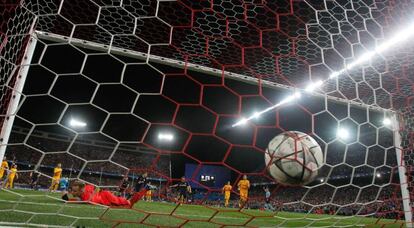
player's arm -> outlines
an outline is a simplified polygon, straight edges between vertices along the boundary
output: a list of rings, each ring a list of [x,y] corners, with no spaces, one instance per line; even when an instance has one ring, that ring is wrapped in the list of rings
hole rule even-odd
[[[178,184],[175,184],[168,187],[173,188],[179,187],[178,186]]]
[[[189,184],[187,187],[187,192],[190,193],[192,192],[191,186]]]
[[[69,198],[68,194],[66,191],[62,196],[62,200],[66,201],[68,203],[86,203],[86,202],[81,200],[81,199],[77,197]]]
[[[16,170],[16,179],[20,178],[19,177],[18,173],[17,172]]]

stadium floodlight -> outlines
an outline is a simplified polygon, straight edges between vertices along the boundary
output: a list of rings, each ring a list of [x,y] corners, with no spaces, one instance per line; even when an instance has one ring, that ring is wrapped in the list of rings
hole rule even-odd
[[[321,86],[322,86],[323,82],[324,81],[319,80],[314,83],[309,84],[306,88],[305,91],[308,92],[313,92],[313,91]]]
[[[274,109],[284,104],[288,103],[301,97],[301,93],[299,92],[295,92],[295,93],[285,98],[278,103],[265,109],[265,110],[258,112],[256,112],[251,116],[247,118],[243,118],[236,123],[231,126],[234,127],[246,124],[246,123],[252,119],[256,118],[256,117],[261,115]]]
[[[69,125],[74,128],[82,128],[87,126],[87,123],[84,122],[76,119],[72,119],[69,121]]]
[[[343,69],[339,71],[337,71],[329,75],[329,79],[332,79],[337,77],[344,73],[346,70],[347,69]]]
[[[376,176],[377,178],[381,178],[381,174],[379,173],[377,173]]]
[[[174,138],[173,134],[169,133],[159,133],[158,135],[158,139],[161,141],[172,141]]]
[[[274,106],[273,106],[274,108],[278,107],[282,105],[298,99],[302,96],[300,92],[295,92],[295,93],[287,97]],[[268,109],[266,109],[266,111],[271,111]]]
[[[383,121],[383,125],[387,126],[391,125],[392,121],[391,123],[391,119],[387,118],[384,118]]]
[[[377,53],[373,51],[369,51],[371,52],[368,52],[364,54],[348,65],[347,65],[346,69],[349,70],[350,70],[356,66],[357,66],[372,59],[375,55]]]
[[[385,51],[391,47],[395,45],[405,41],[409,38],[414,35],[414,23],[412,23],[412,24],[408,26],[403,30],[399,32],[394,36],[390,39],[383,43],[374,50],[378,53],[381,53]]]
[[[302,94],[301,93],[297,91],[297,93],[296,91],[293,95],[295,99],[297,99],[301,98]]]
[[[244,125],[248,122],[248,119],[247,118],[243,118],[235,124],[235,126]]]
[[[324,182],[324,178],[321,178],[320,181],[320,183],[323,183]]]
[[[261,114],[258,112],[254,112],[253,117],[253,118],[258,119],[259,118]]]
[[[348,130],[344,128],[339,128],[337,131],[337,137],[344,140],[348,139],[350,135]]]

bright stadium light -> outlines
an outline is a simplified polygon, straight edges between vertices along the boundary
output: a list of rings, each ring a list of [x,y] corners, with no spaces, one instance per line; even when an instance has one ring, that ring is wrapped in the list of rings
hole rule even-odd
[[[87,126],[88,125],[84,122],[79,120],[73,119],[72,118],[69,122],[69,124],[71,127],[78,128],[82,128]]]
[[[261,114],[258,112],[254,112],[253,117],[253,118],[258,119],[259,118]]]
[[[378,46],[375,50],[377,53],[381,53],[385,51],[391,47],[397,44],[401,44],[403,42],[407,40],[412,36],[414,35],[414,23],[410,25],[406,27],[407,28],[399,32],[394,36],[390,39]]]
[[[410,25],[405,27],[405,29],[399,32],[394,36],[390,39],[377,46],[374,50],[369,51],[359,57],[354,61],[349,64],[347,64],[345,68],[330,74],[328,79],[324,81],[319,81],[315,83],[308,85],[304,90],[307,92],[312,92],[319,87],[321,87],[327,80],[336,78],[344,73],[348,70],[350,70],[359,65],[365,62],[369,61],[375,56],[384,52],[389,49],[393,46],[401,43],[408,40],[412,36],[414,35],[414,23]],[[290,102],[300,97],[300,93],[298,92],[284,99],[277,104],[255,114],[252,116],[243,119],[232,125],[234,127],[244,124],[248,121],[256,117],[256,116],[272,110],[282,105]],[[348,135],[343,137],[349,137]]]
[[[324,178],[321,178],[320,181],[320,183],[323,183],[324,182]]]
[[[293,95],[295,99],[297,99],[301,98],[302,94],[301,93],[297,91],[297,93],[296,91]]]
[[[259,112],[256,112],[251,116],[247,118],[243,118],[231,126],[234,127],[246,124],[249,121],[255,118],[257,118],[257,116],[259,116],[276,108],[284,104],[288,103],[301,97],[301,93],[299,92],[295,92],[295,93],[289,96],[282,100],[278,103],[263,110]]]
[[[350,70],[356,66],[357,66],[372,59],[376,54],[376,52],[368,52],[364,54],[358,58],[353,62],[348,65],[347,65],[346,69],[349,70]]]
[[[339,128],[337,131],[337,137],[344,140],[348,139],[350,136],[349,132],[348,130],[343,128]]]
[[[309,84],[306,88],[305,91],[308,92],[312,92],[316,89],[322,86],[323,82],[324,81],[319,80],[314,83]]]
[[[159,133],[158,135],[158,139],[161,141],[172,141],[174,138],[173,134],[167,133]]]
[[[381,178],[381,174],[379,173],[377,173],[376,176],[377,178]]]
[[[388,126],[391,125],[392,121],[391,123],[391,119],[387,118],[384,118],[383,120],[383,124],[384,126]]]
[[[245,125],[248,121],[248,119],[247,118],[243,118],[234,125],[233,126]]]
[[[335,72],[329,75],[329,79],[332,79],[337,77],[344,73],[346,70],[347,69],[342,69],[342,70]]]

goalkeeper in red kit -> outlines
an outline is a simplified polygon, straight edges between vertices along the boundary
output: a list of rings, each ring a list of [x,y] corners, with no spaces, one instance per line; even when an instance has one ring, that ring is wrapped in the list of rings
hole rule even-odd
[[[87,203],[104,205],[109,206],[117,206],[132,207],[135,202],[131,202],[125,198],[116,196],[110,191],[96,189],[95,186],[91,185],[78,181],[74,181],[71,185],[69,192],[74,198],[69,198],[68,193],[63,193],[62,199],[71,202],[82,201]]]

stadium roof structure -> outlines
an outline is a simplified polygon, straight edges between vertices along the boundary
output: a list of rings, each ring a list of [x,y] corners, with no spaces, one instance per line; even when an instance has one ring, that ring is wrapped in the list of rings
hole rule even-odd
[[[23,10],[29,10],[40,17],[36,29],[44,33],[63,35],[71,42],[77,40],[97,43],[112,50],[122,49],[126,52],[133,51],[146,54],[147,58],[161,58],[165,61],[185,63],[189,66],[206,67],[255,79],[262,83],[276,83],[280,86],[303,88],[312,81],[325,80],[333,73],[345,68],[351,62],[365,53],[374,49],[382,42],[413,21],[409,14],[414,10],[413,4],[406,0],[394,1],[347,1],[337,0],[315,1],[297,1],[289,0],[275,1],[253,0],[249,1],[233,0],[214,1],[210,0],[184,1],[135,1],[77,0],[68,1],[32,1],[23,3]],[[392,50],[374,58],[360,67],[344,72],[339,79],[329,79],[318,92],[334,97],[387,109],[397,109],[404,106],[405,102],[411,102],[412,88],[412,65],[413,45],[404,42],[404,45],[395,45]]]

